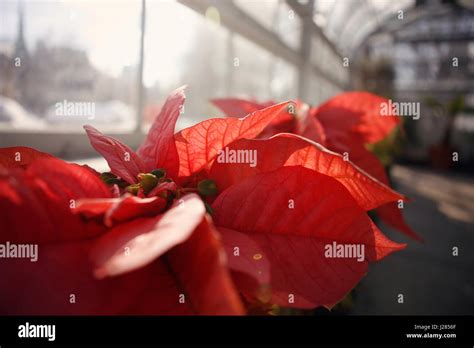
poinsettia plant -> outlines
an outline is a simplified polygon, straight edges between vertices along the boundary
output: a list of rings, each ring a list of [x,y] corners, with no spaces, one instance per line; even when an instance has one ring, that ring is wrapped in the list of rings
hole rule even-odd
[[[400,119],[389,107],[384,115],[382,111],[389,103],[388,99],[366,92],[355,91],[342,93],[330,99],[318,107],[312,107],[298,100],[293,113],[276,118],[262,133],[261,137],[266,137],[282,132],[287,132],[301,135],[345,156],[349,160],[378,180],[388,186],[389,180],[383,164],[372,152],[368,150],[368,146],[378,143],[388,137],[401,124]],[[378,207],[376,211],[378,216],[388,225],[416,240],[422,240],[404,220],[400,210],[401,202],[390,202]],[[229,117],[241,117],[247,113],[262,109],[274,103],[270,101],[262,103],[236,98],[212,99],[212,103],[222,110]]]
[[[242,314],[272,305],[300,308],[331,307],[343,298],[367,272],[369,265],[406,246],[387,239],[369,217],[366,212],[406,198],[337,153],[327,149],[325,141],[316,142],[302,135],[283,133],[267,136],[271,128],[294,122],[294,110],[302,107],[302,103],[286,102],[246,111],[236,117],[209,119],[176,133],[175,126],[185,100],[184,88],[179,88],[168,97],[144,141],[137,151],[89,126],[85,129],[92,145],[107,161],[111,172],[98,173],[91,168],[66,162],[30,148],[20,147],[0,149],[0,243],[39,244],[39,255],[36,263],[14,258],[1,260],[0,313],[12,314]],[[364,252],[356,257],[327,251],[333,246],[355,246]]]

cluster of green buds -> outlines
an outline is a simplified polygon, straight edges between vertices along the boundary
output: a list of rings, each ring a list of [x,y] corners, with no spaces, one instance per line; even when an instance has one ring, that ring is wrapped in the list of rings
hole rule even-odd
[[[163,169],[156,169],[149,173],[140,173],[137,177],[139,182],[135,184],[130,184],[113,174],[109,172],[105,172],[100,175],[101,180],[106,184],[110,186],[115,184],[126,191],[136,196],[141,188],[145,194],[147,194],[156,187],[159,183],[167,181],[170,182],[173,180],[166,178],[166,171]]]
[[[146,195],[150,192],[159,184],[163,182],[172,182],[172,179],[166,177],[166,170],[161,168],[153,170],[149,173],[140,173],[137,177],[140,182],[133,184],[129,184],[122,179],[109,172],[105,172],[100,175],[101,180],[106,184],[110,186],[115,184],[126,191],[136,196],[141,188]],[[199,181],[196,188],[181,188],[176,190],[180,193],[191,192],[195,192],[204,197],[213,197],[217,195],[218,191],[216,184],[212,179],[205,179],[200,181]]]
[[[115,184],[117,185],[121,188],[125,188],[129,184],[123,180],[112,173],[110,172],[105,172],[100,174],[100,178],[106,185],[110,186]]]
[[[146,195],[153,190],[159,183],[166,182],[171,182],[172,180],[166,177],[166,172],[163,168],[153,170],[149,173],[140,173],[137,177],[139,181],[138,183],[130,185],[126,187],[126,191],[136,196],[141,188]]]
[[[113,185],[117,185],[126,192],[136,196],[141,190],[146,196],[158,185],[164,182],[172,182],[174,181],[166,176],[166,169],[160,168],[147,173],[141,173],[137,175],[138,183],[130,184],[126,182],[112,173],[108,172],[102,173],[100,176],[103,182],[110,186]],[[173,200],[187,193],[192,192],[199,194],[203,200],[209,213],[212,213],[212,208],[204,201],[209,197],[215,197],[218,193],[218,189],[215,182],[210,179],[203,179],[197,183],[196,187],[189,188],[177,187],[174,191],[168,190],[162,192],[163,198],[167,198],[170,205]]]

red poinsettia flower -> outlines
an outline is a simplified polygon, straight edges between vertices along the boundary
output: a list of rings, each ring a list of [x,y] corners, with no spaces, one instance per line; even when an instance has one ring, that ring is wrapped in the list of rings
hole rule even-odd
[[[347,92],[332,98],[318,107],[310,108],[303,103],[297,104],[293,117],[278,120],[264,131],[265,137],[284,132],[299,134],[339,153],[348,153],[351,161],[385,185],[389,186],[389,180],[382,164],[374,154],[367,150],[366,145],[376,143],[382,140],[400,124],[400,119],[393,114],[389,114],[387,118],[381,116],[381,104],[389,102],[386,99],[366,92]],[[384,222],[411,237],[417,240],[422,240],[405,222],[396,201],[381,206],[376,209],[378,215]],[[260,109],[265,105],[234,98],[212,100],[212,102],[229,116],[239,117],[243,113]]]
[[[364,212],[389,202],[405,198],[366,174],[351,163],[344,161],[342,157],[302,138],[289,135],[282,135],[266,140],[248,140],[257,136],[278,120],[287,117],[298,104],[284,103],[258,110],[244,118],[210,119],[180,132],[175,136],[180,162],[179,181],[188,184],[204,178],[213,180],[218,190],[217,197],[211,202],[214,220],[223,237],[228,253],[229,264],[234,272],[234,279],[242,293],[249,299],[255,296],[256,282],[264,283],[269,280],[272,288],[270,302],[286,306],[309,308],[336,303],[358,282],[367,269],[368,261],[378,260],[404,246],[387,240],[371,222]],[[367,257],[362,264],[346,259],[347,265],[336,259],[327,259],[321,263],[315,255],[321,255],[329,240],[344,244],[359,243],[364,245],[367,251]],[[255,166],[229,161],[219,161],[219,156],[226,149],[237,154],[255,151],[257,158]],[[345,209],[354,219],[348,219],[347,225],[340,225],[337,230],[328,227],[338,222],[338,215],[342,213],[338,201],[346,203]],[[291,246],[294,240],[299,243],[292,253],[292,267],[288,267],[290,254],[282,241],[286,241],[286,246]],[[301,229],[295,228],[291,219],[299,220],[306,214],[308,218],[302,220]],[[300,198],[300,191],[306,191],[314,200]],[[274,223],[277,218],[282,224],[278,230]],[[327,215],[320,215],[318,208],[327,210]],[[320,187],[323,182],[329,191],[323,192]],[[289,201],[299,206],[295,209],[289,207]],[[275,201],[279,201],[272,208],[264,209]],[[277,171],[281,173],[278,177],[282,182],[275,181]],[[319,267],[305,267],[312,262]],[[275,244],[274,234],[280,242]],[[306,250],[298,249],[306,244]],[[300,185],[293,185],[295,179]],[[309,217],[314,213],[314,221]]]
[[[4,289],[3,299],[11,299],[21,286],[31,281],[36,292],[45,281],[60,295],[52,307],[43,303],[35,313],[79,313],[63,300],[76,289],[78,296],[91,297],[82,313],[241,313],[241,308],[219,253],[219,244],[210,221],[204,217],[204,201],[222,237],[234,283],[247,301],[264,300],[284,306],[306,308],[334,305],[366,274],[368,264],[404,247],[387,239],[370,220],[365,211],[403,197],[339,156],[302,137],[285,134],[262,140],[253,140],[274,121],[287,116],[294,104],[282,103],[257,111],[243,118],[220,118],[207,120],[174,135],[174,127],[184,101],[183,89],[178,89],[168,98],[142,146],[135,152],[124,144],[88,126],[86,130],[93,146],[108,162],[112,172],[99,175],[91,170],[54,159],[37,159],[24,170],[9,167],[2,177],[1,208],[15,218],[2,221],[9,233],[2,236],[2,240],[41,242],[46,255],[41,272],[33,265],[24,269],[15,284]],[[356,247],[363,251],[359,257],[328,255],[328,248],[334,245]],[[25,212],[25,208],[34,215],[34,221],[44,221],[57,228],[37,228],[31,224],[15,225]],[[218,160],[224,150],[245,156],[255,152],[255,162]],[[34,296],[23,299],[23,308],[12,312],[30,313]],[[19,274],[15,263],[2,266],[11,274]],[[186,299],[186,303],[177,302],[182,294]],[[260,292],[265,284],[272,290]]]
[[[0,150],[0,243],[3,255],[0,261],[0,312],[4,314],[203,314],[242,314],[244,310],[229,274],[220,241],[211,221],[205,214],[205,207],[196,194],[184,195],[164,213],[166,203],[160,198],[144,199],[128,196],[117,199],[113,198],[110,189],[90,169],[56,159],[28,148],[17,147]],[[19,257],[18,248],[33,247],[38,245],[34,262]],[[109,205],[104,219],[98,218]],[[133,215],[142,217],[126,222]]]

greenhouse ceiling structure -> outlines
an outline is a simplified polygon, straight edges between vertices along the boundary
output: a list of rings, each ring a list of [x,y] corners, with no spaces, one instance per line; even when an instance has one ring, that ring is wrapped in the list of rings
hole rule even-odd
[[[468,93],[470,102],[474,102],[472,92],[474,88],[474,0],[435,1],[409,0],[394,1],[388,0],[354,0],[262,1],[257,5],[255,1],[238,0],[229,2],[206,0],[179,0],[184,4],[206,15],[212,15],[208,8],[215,8],[223,25],[230,30],[238,33],[274,54],[299,67],[299,95],[304,98],[312,74],[337,89],[347,89],[353,87],[362,64],[375,60],[380,57],[386,57],[393,62],[395,71],[395,88],[398,96],[404,98],[432,93],[442,98],[448,98],[458,93]],[[296,25],[286,17],[289,12],[299,17]],[[311,66],[307,67],[304,63],[309,61]],[[343,70],[348,66],[349,74]]]

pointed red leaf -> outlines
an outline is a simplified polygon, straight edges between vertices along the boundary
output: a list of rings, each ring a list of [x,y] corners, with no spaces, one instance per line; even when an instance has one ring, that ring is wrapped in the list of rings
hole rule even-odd
[[[52,158],[53,156],[43,152],[38,151],[32,148],[20,146],[12,147],[0,148],[0,167],[2,166],[6,168],[23,167],[27,167],[32,162],[37,159],[46,158]]]
[[[219,236],[210,219],[206,217],[194,232],[188,241],[175,247],[169,252],[167,260],[174,271],[189,300],[188,304],[195,314],[216,315],[235,315],[244,314],[243,306],[231,278],[226,256],[220,241]]]
[[[289,102],[284,102],[253,113],[241,119],[233,118],[223,118],[209,119],[189,128],[183,130],[176,135],[176,143],[180,159],[180,168],[179,177],[186,177],[198,172],[208,167],[220,150],[235,140],[243,138],[254,138],[274,119],[283,113],[287,113]]]
[[[335,179],[298,166],[299,167],[285,167],[272,172],[260,174],[230,187],[219,195],[213,204],[215,225],[244,233],[260,246],[263,255],[268,257],[271,268],[271,282],[274,302],[281,305],[309,308],[321,305],[333,305],[355,286],[367,270],[367,261],[377,261],[395,251],[402,249],[404,245],[395,243],[385,238],[343,186]],[[359,262],[354,258],[325,258],[325,246],[334,242],[345,245],[363,245],[365,250],[364,261]],[[293,201],[294,209],[290,205]]]
[[[260,295],[265,296],[265,291],[270,284],[270,266],[268,258],[262,254],[262,249],[255,241],[244,233],[226,228],[222,227],[217,227],[222,237],[223,243],[228,256],[228,264],[232,271],[235,282],[240,285],[239,289],[246,298],[251,300]]]
[[[399,118],[393,115],[391,110],[387,110],[388,116],[383,116],[381,111],[384,103],[388,103],[388,99],[366,92],[348,92],[337,95],[320,106],[316,109],[312,110],[311,114],[319,120],[325,129],[328,138],[333,138],[333,132],[338,133],[350,134],[363,143],[375,143],[385,138],[400,122]]]
[[[326,136],[324,128],[318,119],[307,114],[302,117],[298,119],[297,124],[296,131],[290,133],[295,133],[304,137],[320,144],[326,147]]]
[[[175,126],[178,118],[182,111],[182,107],[185,101],[185,96],[184,91],[186,86],[177,89],[170,94],[164,104],[160,112],[156,117],[143,144],[138,148],[137,153],[143,160],[147,167],[148,171],[158,168],[165,168],[169,176],[174,178],[177,176],[179,168],[179,159],[174,138]]]
[[[144,267],[166,253],[166,258],[161,258],[158,262],[166,264],[169,275],[176,279],[175,287],[182,287],[181,292],[185,299],[185,303],[180,306],[179,297],[180,292],[172,291],[174,298],[167,306],[172,308],[181,307],[199,314],[242,314],[242,307],[234,289],[224,262],[225,256],[217,239],[217,235],[208,221],[204,219],[205,209],[203,203],[197,195],[191,194],[184,197],[172,208],[162,216],[152,219],[138,219],[126,224],[118,226],[95,242],[92,251],[92,259],[97,268],[95,273],[98,278],[109,276],[115,276]],[[151,306],[165,306],[163,297],[150,298]],[[158,292],[171,291],[165,287],[158,288]]]
[[[389,226],[403,233],[413,239],[419,241],[423,241],[423,238],[418,235],[405,221],[400,209],[396,203],[388,203],[376,209],[377,214],[381,220]]]
[[[390,183],[386,172],[384,167],[382,163],[373,153],[366,149],[363,144],[354,142],[352,145],[347,148],[341,149],[341,147],[335,150],[339,152],[347,152],[349,159],[359,167],[372,176],[384,184],[390,187]]]
[[[18,169],[4,170],[0,175],[0,210],[3,216],[0,220],[1,240],[43,243],[76,240],[97,235],[104,231],[100,226],[92,223],[85,228],[82,220],[78,217],[73,215],[70,210],[80,198],[110,197],[110,193],[107,187],[101,182],[99,178],[88,170],[77,165],[67,163],[58,159],[50,158],[35,160],[24,172]]]
[[[104,225],[110,227],[119,223],[125,222],[137,217],[157,216],[166,207],[167,201],[160,197],[138,198],[138,197],[126,194],[118,198],[90,199],[82,199],[78,200],[76,207],[72,210],[74,214],[79,214],[89,219],[99,219],[103,221]]]
[[[224,252],[210,221],[204,217],[205,208],[199,198],[193,194],[182,198],[181,203],[161,217],[136,220],[120,225],[98,239],[91,239],[83,234],[75,236],[77,242],[47,243],[53,240],[55,228],[66,231],[66,226],[51,224],[46,232],[51,236],[42,240],[36,260],[7,258],[0,263],[0,307],[4,314],[43,315],[62,315],[67,314],[86,315],[137,314],[157,315],[164,314],[243,314],[243,308],[232,282],[226,265]],[[115,263],[115,268],[107,270],[114,274],[125,273],[121,275],[99,280],[93,277],[93,265],[104,265],[108,255],[118,255],[123,242],[130,247],[130,255]],[[21,235],[20,243],[31,242],[28,235]],[[2,188],[1,192],[10,194],[17,191],[8,192]],[[74,295],[75,301],[71,302],[71,295]],[[36,215],[29,212],[28,218]],[[164,251],[166,256],[159,257]]]
[[[388,186],[390,185],[388,176],[387,175],[385,169],[379,159],[372,153],[363,146],[355,143],[351,148],[349,155],[354,162],[368,173],[381,182]],[[398,207],[398,202],[391,202],[377,207],[376,211],[378,216],[383,222],[412,238],[419,241],[422,241],[422,239],[404,220],[402,213]]]
[[[268,138],[276,134],[287,132],[291,133],[296,132],[296,117],[292,114],[288,112],[285,112],[274,118],[264,130],[259,134],[258,138],[265,139],[263,138]]]
[[[41,200],[41,196],[35,192],[38,188],[33,189],[28,181],[25,174],[20,171],[16,171],[2,172],[0,168],[0,209],[2,216],[0,220],[0,238],[1,242],[10,241],[13,243],[21,241],[32,242],[38,242],[44,239],[49,232],[55,230],[53,217],[63,213],[67,216],[67,210],[61,204],[57,204],[61,209],[49,212],[44,201]],[[66,218],[61,218],[61,220],[66,220]],[[28,214],[28,218],[24,217]],[[54,216],[51,216],[54,211]]]
[[[266,106],[262,104],[249,100],[242,99],[238,98],[217,98],[210,100],[214,105],[224,112],[225,115],[229,117],[234,117],[241,118],[245,116],[258,110],[264,109]]]
[[[87,125],[83,127],[86,131],[91,144],[94,148],[97,151],[105,158],[111,170],[111,172],[118,176],[129,183],[136,183],[138,174],[146,171],[146,166],[140,158],[134,151],[117,139],[105,135],[90,125]]]
[[[236,98],[223,98],[221,99],[214,99],[210,101],[219,108],[229,117],[243,117],[251,113],[265,108],[275,104],[273,101],[269,101],[262,103],[258,103],[253,101]],[[295,132],[295,116],[289,112],[285,113],[281,113],[271,121],[258,137],[261,138],[266,138],[282,132]],[[302,103],[296,100],[296,111]]]
[[[38,258],[36,262],[31,262],[27,259],[5,259],[0,264],[0,306],[3,314],[12,315],[109,315],[142,314],[153,296],[159,297],[161,293],[154,289],[154,284],[160,281],[162,288],[161,292],[165,292],[175,284],[164,268],[157,265],[153,265],[119,277],[97,280],[93,276],[89,258],[90,247],[93,241],[89,239],[79,242],[40,245],[38,251]],[[148,314],[160,314],[157,309],[150,306]],[[71,302],[72,294],[75,301]]]
[[[157,260],[149,265],[123,275],[99,280],[94,278],[89,258],[90,250],[94,240],[85,240],[81,242],[40,245],[36,263],[26,259],[6,259],[0,262],[0,306],[3,314],[12,315],[136,315],[221,314],[243,314],[242,305],[232,283],[222,255],[222,248],[210,223],[204,219],[186,242],[177,246],[164,258]],[[71,302],[71,295],[74,295],[75,301]]]
[[[146,223],[136,220],[131,224],[124,224],[115,228],[96,242],[93,251],[93,258],[97,266],[97,275],[101,277],[118,275],[146,265],[165,253],[171,248],[187,240],[194,230],[202,220],[205,213],[204,205],[198,196],[193,193],[184,197],[163,215],[153,219],[147,219]],[[129,253],[123,253],[127,246]]]
[[[106,198],[111,197],[110,191],[100,178],[88,169],[76,164],[65,162],[59,159],[50,158],[36,161],[30,165],[26,172],[32,180],[41,181],[43,187],[48,187],[57,197],[62,197],[66,200],[84,198]]]
[[[367,211],[386,203],[405,198],[401,195],[367,174],[349,161],[345,161],[341,155],[330,151],[319,145],[304,138],[291,134],[281,134],[265,140],[254,140],[242,139],[234,142],[228,146],[229,151],[233,150],[255,151],[257,160],[254,168],[247,163],[220,163],[216,160],[211,167],[210,176],[216,183],[219,190],[221,191],[250,177],[260,173],[273,171],[283,166],[291,166],[300,165],[326,175],[333,177],[343,184],[360,206]]]

